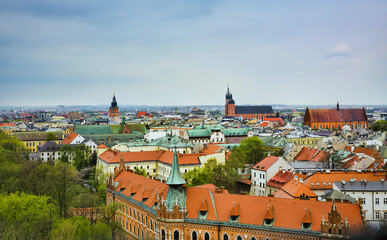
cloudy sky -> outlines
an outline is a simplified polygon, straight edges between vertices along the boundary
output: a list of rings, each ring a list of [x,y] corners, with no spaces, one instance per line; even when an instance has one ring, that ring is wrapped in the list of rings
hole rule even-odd
[[[0,105],[70,105],[109,104],[114,91],[117,96],[118,104],[179,105],[224,104],[224,96],[228,82],[236,104],[334,104],[337,100],[343,104],[387,104],[387,1],[325,1],[258,1],[227,1],[195,0],[187,1],[71,0],[62,1],[46,0],[2,0],[0,6]]]

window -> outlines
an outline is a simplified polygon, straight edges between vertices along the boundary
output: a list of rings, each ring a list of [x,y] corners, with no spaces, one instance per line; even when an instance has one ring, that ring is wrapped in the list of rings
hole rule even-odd
[[[384,204],[387,204],[387,198],[384,198]]]
[[[206,232],[204,236],[205,236],[204,239],[206,240],[210,240],[210,236],[209,233]]]
[[[387,212],[384,212],[383,217],[386,221],[387,219]]]
[[[173,236],[173,240],[179,240],[179,231],[175,230]]]
[[[223,236],[223,240],[229,240],[229,238],[227,234],[224,234]]]
[[[192,234],[192,240],[197,240],[197,235],[196,231],[193,231]]]
[[[375,204],[378,205],[379,205],[379,198],[375,198]]]
[[[242,240],[242,238],[243,237],[239,236],[238,235],[237,240]]]
[[[380,212],[375,212],[375,219],[379,220],[380,218]]]
[[[365,198],[361,198],[361,204],[364,205],[366,204],[366,202]]]
[[[166,236],[164,228],[162,231],[162,238],[160,239],[165,240],[166,240]]]

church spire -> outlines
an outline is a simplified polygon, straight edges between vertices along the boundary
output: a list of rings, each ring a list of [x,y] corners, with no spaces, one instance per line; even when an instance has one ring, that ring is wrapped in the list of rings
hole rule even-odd
[[[186,183],[186,182],[182,176],[180,170],[178,161],[177,150],[175,145],[174,151],[174,155],[172,165],[171,172],[168,179],[167,178],[166,184],[171,185],[182,185]]]
[[[337,100],[337,111],[341,110],[339,108],[339,102]]]

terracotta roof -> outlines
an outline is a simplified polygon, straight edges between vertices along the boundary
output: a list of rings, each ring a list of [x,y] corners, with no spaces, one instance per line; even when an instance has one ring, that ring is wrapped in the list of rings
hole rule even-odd
[[[280,170],[277,174],[272,177],[267,183],[267,186],[278,188],[280,188],[291,179],[292,179],[293,175],[293,172],[289,171],[286,171]]]
[[[104,161],[108,163],[120,163],[121,154],[125,162],[139,162],[158,161],[172,165],[173,157],[174,152],[162,150],[154,151],[130,152],[120,152],[109,149],[100,155],[99,158]],[[191,165],[200,164],[199,156],[205,155],[203,154],[178,154],[178,159],[179,165]]]
[[[295,156],[295,160],[300,161],[308,161],[323,162],[328,161],[327,155],[324,151],[317,148],[313,148],[303,147],[299,153]]]
[[[291,229],[301,229],[302,222],[312,222],[311,231],[321,231],[321,222],[323,214],[326,220],[332,209],[332,202],[325,202],[295,199],[291,199],[242,195],[231,194],[213,193],[207,188],[199,187],[191,187],[186,189],[186,193],[187,199],[186,203],[187,213],[186,218],[197,219],[200,210],[207,210],[208,211],[206,220],[212,221],[229,222],[230,216],[233,215],[239,216],[238,223],[240,224],[263,225],[265,218],[273,218],[273,227]],[[136,188],[132,199],[141,202],[146,199],[144,204],[152,208],[155,204],[159,195],[159,201],[166,198],[168,192],[169,186],[163,183],[132,173],[125,171],[120,171],[113,181],[119,183],[115,190],[127,196],[131,196],[131,188]],[[343,220],[347,218],[351,232],[360,231],[364,231],[364,225],[361,216],[361,210],[359,204],[341,203],[335,203],[337,211],[341,214]],[[305,214],[306,207],[310,214]],[[269,205],[269,212],[267,207]]]
[[[310,209],[309,212],[306,207],[305,212],[305,214],[303,219],[302,222],[305,223],[311,223],[312,221],[311,213]]]
[[[269,122],[264,122],[259,125],[264,127],[270,124],[269,123]]]
[[[308,111],[309,111],[311,122],[340,122],[367,121],[367,118],[366,113],[364,109],[339,109],[339,112],[336,108],[334,109],[307,109],[305,115],[306,116]]]
[[[226,137],[227,143],[233,144],[234,143],[238,143],[243,140],[247,138],[248,137]]]
[[[267,206],[273,207],[274,217],[273,227],[277,227],[295,229],[301,229],[301,225],[305,214],[305,208],[310,209],[311,213],[311,220],[312,222],[311,231],[321,231],[321,225],[322,215],[324,215],[326,220],[328,215],[332,208],[332,202],[327,202],[313,201],[309,200],[291,199],[268,197],[264,197],[244,195],[228,194],[227,195],[215,193],[213,196],[219,221],[228,222],[233,207],[239,204],[240,208],[238,223],[243,224],[247,224],[262,225],[267,212]],[[356,204],[344,203],[335,203],[339,212],[344,220],[346,216],[349,222],[350,231],[360,230],[360,231],[364,229],[360,211],[360,206]],[[190,205],[187,200],[187,206],[188,212],[199,207]],[[195,196],[198,200],[197,205],[200,205],[200,196]],[[187,193],[187,199],[190,199],[192,193]]]
[[[356,147],[347,146],[345,149],[345,151],[347,151],[357,153],[364,153],[364,154],[372,157],[373,153],[374,153],[375,149],[371,149]]]
[[[0,127],[14,127],[17,126],[13,123],[0,123]]]
[[[306,186],[313,190],[324,189],[324,190],[328,189],[332,189],[333,182],[336,182],[344,180],[348,182],[355,178],[355,182],[365,178],[367,181],[379,181],[385,178],[386,172],[384,171],[373,172],[367,171],[368,172],[346,171],[348,172],[342,171],[334,171],[329,173],[325,172],[321,173],[322,172],[317,172],[307,177],[304,181]]]
[[[142,203],[145,198],[147,200],[143,203],[151,208],[152,208],[157,200],[157,193],[164,198],[165,200],[168,192],[169,186],[161,182],[133,173],[126,171],[122,171],[115,177],[114,182],[119,182],[115,190],[119,192],[120,190],[125,195],[131,197],[135,200]]]
[[[286,183],[281,189],[274,193],[274,197],[277,197],[286,196],[286,198],[298,198],[305,197],[314,198],[314,200],[317,196],[311,189],[306,186],[303,182],[293,179]],[[288,197],[282,193],[285,193],[291,197]]]
[[[267,171],[267,169],[271,167],[279,158],[275,156],[269,156],[267,157],[259,162],[259,163],[254,166],[253,169],[255,169],[263,171]]]
[[[73,132],[69,134],[62,142],[62,144],[71,144],[72,142],[79,134],[77,134]]]
[[[96,148],[109,148],[109,147],[103,144],[101,144]]]
[[[284,121],[280,118],[274,117],[264,117],[263,121],[273,122],[277,122],[282,124],[283,122]]]
[[[206,154],[213,154],[219,152],[220,146],[218,145],[213,144],[209,144],[199,152]]]

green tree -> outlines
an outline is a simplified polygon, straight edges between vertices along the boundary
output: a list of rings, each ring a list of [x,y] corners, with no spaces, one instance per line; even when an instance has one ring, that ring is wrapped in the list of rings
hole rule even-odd
[[[50,198],[45,196],[40,196],[30,195],[23,193],[12,193],[9,195],[0,195],[0,239],[47,239],[53,222],[57,217],[54,205],[50,204]]]
[[[137,174],[141,175],[142,176],[147,177],[148,175],[145,169],[141,169],[138,167],[136,167],[134,172]]]
[[[68,216],[67,210],[68,210],[69,203],[73,196],[71,189],[76,181],[75,171],[72,166],[67,164],[61,163],[57,163],[54,167],[54,171],[53,178],[55,181],[53,182],[55,191],[53,195],[55,200],[57,200],[59,205],[59,212],[61,216]]]
[[[233,160],[238,162],[241,167],[244,167],[245,164],[255,164],[259,162],[264,158],[265,154],[265,144],[258,137],[254,136],[255,137],[250,137],[245,139],[241,141],[239,146],[233,148],[230,158]]]
[[[56,140],[56,136],[51,132],[49,132],[46,137],[46,141],[48,142]]]
[[[89,161],[90,161],[90,157],[91,151],[89,147],[83,144],[81,145],[79,145],[75,146],[74,150],[75,154],[74,161],[73,163],[77,170],[80,171],[85,167],[86,167]]]
[[[63,219],[55,224],[54,229],[52,230],[50,239],[57,240],[76,240],[80,239],[85,240],[108,240],[112,239],[111,229],[105,224],[100,222],[94,225],[90,224],[90,222],[85,218],[80,216],[76,216],[68,219]]]
[[[96,166],[97,162],[97,152],[95,151],[93,151],[93,154],[92,152],[89,164],[91,166]]]
[[[377,131],[387,131],[387,121],[382,120],[378,120],[380,121],[375,122],[371,127],[372,130]]]
[[[72,158],[72,155],[74,151],[72,147],[68,144],[64,145],[60,148],[60,154],[59,161],[63,163],[69,163],[71,158]]]

